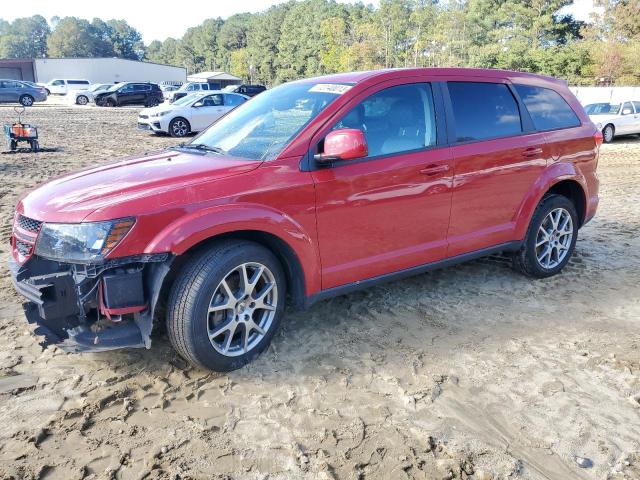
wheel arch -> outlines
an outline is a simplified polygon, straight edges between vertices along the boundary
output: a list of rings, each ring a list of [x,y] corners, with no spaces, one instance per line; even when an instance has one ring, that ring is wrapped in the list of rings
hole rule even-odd
[[[532,187],[529,194],[524,200],[516,215],[516,237],[521,240],[525,236],[532,217],[537,206],[544,196],[553,193],[562,195],[570,199],[576,207],[579,217],[579,227],[585,223],[587,206],[587,191],[586,182],[583,176],[571,162],[559,162],[549,166]]]

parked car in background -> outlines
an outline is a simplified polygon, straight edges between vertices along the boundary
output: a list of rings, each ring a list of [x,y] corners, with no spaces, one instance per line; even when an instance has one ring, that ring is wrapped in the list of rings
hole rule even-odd
[[[173,92],[177,91],[180,87],[181,86],[173,85],[161,85],[160,87],[163,93],[163,96],[165,100],[169,100],[171,96],[171,92]]]
[[[627,101],[612,103],[606,102],[589,104],[585,106],[585,110],[591,119],[601,131],[603,136],[604,142],[609,143],[617,136],[633,134],[640,134],[640,101]]]
[[[132,105],[143,105],[147,107],[152,107],[158,105],[164,101],[162,92],[157,84],[151,83],[123,82],[115,85],[106,91],[97,93],[94,96],[96,105],[101,106],[111,106],[109,107]]]
[[[219,91],[210,91],[190,94],[170,104],[163,104],[156,107],[144,109],[138,114],[138,127],[145,130],[149,130],[158,133],[167,133],[175,137],[183,137],[188,134],[202,131],[223,115],[248,100],[247,96]]]
[[[32,83],[9,79],[2,79],[0,82],[0,103],[19,103],[24,106],[31,106],[35,102],[45,101],[47,98],[47,92],[45,88]]]
[[[229,85],[222,90],[227,92],[238,93],[250,97],[252,97],[261,93],[267,89],[264,85],[253,84],[255,85],[247,84],[242,84],[240,85]]]
[[[183,84],[180,88],[170,93],[168,98],[169,102],[173,102],[191,93],[203,91],[209,91],[218,90],[218,86],[204,82],[188,82]]]
[[[45,84],[38,83],[46,89],[48,94],[54,94],[65,95],[71,91],[78,90],[85,90],[89,88],[92,82],[82,79],[54,79]]]
[[[94,102],[94,95],[102,92],[106,92],[110,88],[114,86],[114,84],[93,84],[89,89],[69,92],[68,96],[72,97],[70,98],[71,102],[78,105],[85,105],[91,102]]]
[[[602,136],[564,82],[549,77],[497,70],[448,68],[411,68],[337,74],[282,84],[233,109],[187,144],[106,164],[52,180],[21,197],[15,210],[9,267],[15,287],[30,303],[24,308],[29,322],[38,324],[47,340],[69,351],[97,351],[126,347],[150,347],[155,315],[162,312],[170,341],[179,354],[194,365],[215,370],[233,370],[249,362],[269,345],[282,319],[288,298],[298,307],[388,281],[501,252],[509,254],[516,269],[533,278],[546,278],[560,273],[572,257],[579,229],[594,217],[598,204],[597,163]],[[573,268],[563,282],[585,273]],[[318,322],[314,329],[334,328]]]

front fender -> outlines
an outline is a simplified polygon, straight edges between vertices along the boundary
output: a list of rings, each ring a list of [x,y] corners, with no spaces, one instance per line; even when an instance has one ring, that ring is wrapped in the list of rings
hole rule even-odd
[[[303,271],[307,296],[320,290],[320,257],[315,245],[314,236],[289,215],[263,205],[251,204],[227,204],[194,211],[180,217],[166,226],[150,241],[145,249],[145,253],[170,252],[179,255],[201,242],[219,235],[241,231],[252,231],[270,234],[278,238],[290,247],[297,257]]]
[[[516,223],[515,235],[519,239],[523,239],[525,236],[535,209],[544,195],[557,183],[567,180],[572,180],[579,184],[586,199],[587,184],[585,179],[581,172],[577,169],[573,163],[567,162],[556,162],[549,165],[541,174],[536,181],[523,201],[515,217]]]

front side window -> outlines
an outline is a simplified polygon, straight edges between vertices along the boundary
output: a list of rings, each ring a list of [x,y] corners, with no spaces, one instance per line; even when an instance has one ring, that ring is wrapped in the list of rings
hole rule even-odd
[[[242,104],[223,117],[194,139],[191,145],[202,145],[220,150],[236,157],[258,160],[274,160],[293,138],[322,111],[343,93],[349,89],[352,85],[303,82],[295,82],[276,87],[250,101]]]
[[[625,102],[622,107],[622,114],[629,114],[633,113],[633,108],[631,102]]]
[[[124,86],[120,89],[120,93],[126,93],[133,92],[134,88],[133,89],[133,85],[129,84]]]
[[[208,95],[203,98],[199,101],[194,104],[196,106],[212,107],[223,106],[223,99],[221,94],[215,94],[213,95]]]
[[[507,85],[494,83],[466,82],[448,82],[448,86],[455,122],[456,137],[458,142],[476,141],[486,139],[516,135],[522,132],[522,127],[518,105]]]
[[[60,86],[64,85],[64,80],[54,80],[51,84],[54,86]]]
[[[562,97],[556,92],[550,89],[538,87],[522,85],[515,85],[515,88],[526,107],[537,130],[550,130],[575,127],[580,125],[580,120],[572,109]]]
[[[150,90],[150,86],[145,84],[137,84],[135,85],[134,86],[134,90],[139,92],[142,91],[148,91]]]
[[[430,84],[422,83],[396,86],[382,90],[365,99],[353,108],[340,120],[336,124],[332,129],[353,128],[363,131],[367,141],[369,153],[367,157],[374,157],[416,150],[435,145],[436,141],[436,129],[434,103]]]

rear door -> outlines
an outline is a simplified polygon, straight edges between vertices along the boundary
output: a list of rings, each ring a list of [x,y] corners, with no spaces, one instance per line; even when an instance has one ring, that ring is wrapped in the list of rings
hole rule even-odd
[[[9,84],[13,82],[7,80],[3,80],[1,81],[0,82],[0,102],[7,102],[11,101],[10,99]]]
[[[634,132],[632,133],[640,133],[640,101],[633,101],[632,103],[635,109],[635,113],[634,117],[635,121],[634,128]]]
[[[447,107],[447,121],[454,165],[454,176],[450,224],[448,232],[448,256],[452,257],[516,240],[515,231],[519,210],[528,192],[548,163],[549,149],[543,133],[535,132],[529,116],[512,86],[504,79],[474,77],[473,81],[452,78],[443,85]]]
[[[446,254],[446,236],[449,219],[451,196],[451,167],[450,150],[443,144],[444,133],[441,103],[439,91],[426,82],[407,83],[407,79],[399,79],[378,85],[358,95],[342,108],[335,120],[318,134],[312,142],[312,153],[321,153],[324,136],[331,130],[354,127],[364,132],[370,154],[366,158],[349,161],[339,161],[328,167],[312,166],[312,174],[316,188],[317,231],[322,263],[322,288],[326,289],[406,269],[442,259]]]

